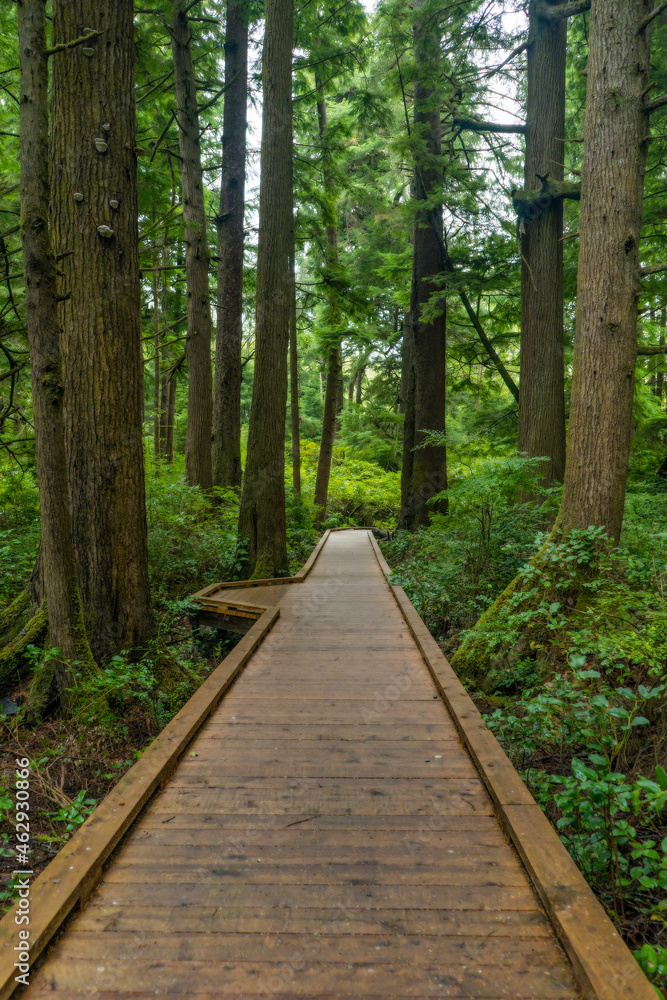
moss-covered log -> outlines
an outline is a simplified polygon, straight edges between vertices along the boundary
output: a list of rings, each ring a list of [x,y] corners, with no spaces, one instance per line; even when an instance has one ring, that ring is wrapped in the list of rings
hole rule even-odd
[[[48,626],[48,618],[45,602],[36,607],[32,604],[29,593],[26,589],[0,614],[0,693],[5,693],[15,684],[21,673],[21,668],[26,666],[26,650],[28,645],[40,643],[46,637]]]

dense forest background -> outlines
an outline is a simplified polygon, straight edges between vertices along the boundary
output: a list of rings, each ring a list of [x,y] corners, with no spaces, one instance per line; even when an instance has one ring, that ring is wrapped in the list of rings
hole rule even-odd
[[[0,12],[0,666],[3,739],[40,760],[43,862],[49,858],[230,646],[215,633],[191,629],[189,594],[218,579],[279,577],[297,568],[326,527],[372,525],[396,574],[658,989],[667,983],[667,606],[667,262],[667,4],[636,0],[456,0],[193,0],[159,0],[144,8],[124,0],[12,0]]]

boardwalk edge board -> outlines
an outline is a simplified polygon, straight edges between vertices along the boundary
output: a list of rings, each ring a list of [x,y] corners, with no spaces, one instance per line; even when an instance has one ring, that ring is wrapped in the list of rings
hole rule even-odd
[[[572,964],[575,978],[586,1000],[656,1000],[656,993],[585,880],[555,831],[491,731],[403,589],[386,580],[438,689],[494,803],[500,822],[513,843],[522,861]],[[369,538],[381,569],[387,578],[392,572],[370,531]]]
[[[211,599],[213,594],[225,589],[237,589],[245,587],[251,587],[281,585],[304,582],[312,569],[332,529],[326,529],[307,560],[298,572],[293,577],[285,577],[218,582],[207,586],[193,594],[190,599],[204,604],[207,598]]]

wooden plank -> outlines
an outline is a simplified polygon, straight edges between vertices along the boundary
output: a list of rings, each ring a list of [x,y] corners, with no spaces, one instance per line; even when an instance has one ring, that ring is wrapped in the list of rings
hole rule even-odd
[[[359,909],[383,909],[493,911],[504,912],[518,910],[536,912],[536,897],[527,880],[521,886],[511,887],[475,886],[365,885],[243,884],[211,883],[201,884],[197,881],[173,884],[127,882],[109,883],[105,880],[98,888],[93,898],[96,905],[217,906],[304,908],[355,910]]]
[[[317,719],[319,723],[338,724],[354,723],[358,724],[391,723],[405,725],[412,723],[437,723],[445,719],[444,708],[441,702],[431,701],[385,701],[377,699],[352,699],[336,698],[314,699],[295,702],[294,698],[266,697],[252,699],[252,703],[247,703],[240,696],[232,701],[231,695],[224,714],[219,721],[258,722],[262,717],[271,719],[274,724],[287,725]],[[356,713],[352,716],[351,709]]]
[[[97,904],[94,898],[76,919],[76,930],[115,933],[119,931],[149,933],[171,931],[182,933],[258,933],[263,935],[292,933],[349,935],[397,933],[428,936],[473,938],[480,935],[485,940],[509,939],[519,942],[531,942],[535,939],[554,941],[553,928],[545,915],[536,910],[481,910],[411,909],[296,907],[209,906],[187,905],[183,906],[117,905]]]
[[[196,933],[164,929],[159,935],[139,930],[131,933],[116,930],[100,939],[97,934],[82,931],[77,928],[72,929],[68,943],[80,959],[112,961],[124,956],[135,963],[162,962],[166,955],[179,955],[179,960],[206,962],[214,954],[216,962],[255,962],[274,961],[330,963],[348,961],[351,946],[350,935],[282,933],[275,935],[207,931]],[[517,939],[506,937],[471,937],[465,940],[459,936],[438,937],[385,933],[356,935],[353,943],[354,961],[376,965],[402,962],[431,967],[435,960],[443,967],[464,963],[480,967],[518,966],[538,963],[559,964],[562,952],[551,938]]]
[[[523,860],[572,964],[579,985],[585,997],[597,1000],[655,1000],[655,992],[563,846],[557,834],[542,812],[497,741],[484,724],[477,709],[401,587],[389,585],[429,669],[496,806],[501,820]],[[379,550],[375,542],[370,539],[378,556]]]
[[[310,886],[366,884],[412,886],[485,886],[489,892],[504,887],[521,887],[525,885],[525,872],[517,865],[503,867],[481,860],[475,865],[463,865],[458,867],[453,864],[442,866],[410,863],[394,864],[370,860],[354,864],[323,862],[319,864],[262,862],[261,857],[247,863],[220,859],[198,864],[196,859],[179,862],[173,861],[166,867],[157,857],[151,862],[134,863],[120,858],[112,865],[105,876],[105,884],[175,885],[196,882],[200,885],[287,885]],[[168,857],[173,857],[173,852],[164,851]]]
[[[158,787],[166,781],[194,736],[279,617],[279,608],[271,608],[266,611],[254,626],[204,682],[186,704],[165,728],[35,881],[31,888],[31,922],[30,926],[31,960],[35,960],[74,906],[89,893],[100,877],[103,864]],[[14,948],[16,941],[15,911],[11,910],[0,922],[0,1000],[10,996],[15,987]]]
[[[414,988],[415,969],[404,964],[294,962],[227,962],[218,964],[212,956],[205,962],[174,960],[145,964],[110,961],[101,966],[97,960],[63,959],[53,956],[47,970],[40,970],[35,979],[37,995],[39,991],[78,990],[83,982],[90,983],[96,993],[119,989],[130,996],[145,990],[186,994],[195,992],[211,996],[245,996],[259,984],[263,994],[291,996],[321,995],[330,991],[333,982],[338,993],[356,997],[359,992],[386,998],[404,994]],[[419,988],[421,997],[483,998],[510,997],[514,1000],[532,1000],[536,995],[555,1000],[574,1000],[567,974],[560,969],[526,965],[519,969],[472,967],[441,968],[434,957],[433,967],[423,967]]]
[[[391,722],[383,725],[379,722],[372,726],[355,723],[339,724],[314,723],[282,725],[269,722],[253,722],[249,723],[211,719],[202,730],[199,739],[207,741],[251,746],[261,742],[289,740],[298,740],[306,745],[327,741],[358,744],[389,744],[402,746],[407,742],[428,746],[432,740],[448,741],[460,744],[460,739],[453,724],[446,725],[447,720],[437,724],[398,724]]]
[[[253,789],[242,784],[193,791],[168,785],[156,806],[157,811],[168,814],[184,809],[197,812],[208,812],[287,815],[297,812],[307,815],[337,815],[343,812],[358,816],[418,814],[427,815],[493,815],[493,809],[481,782],[455,778],[434,788],[425,787],[425,781],[420,781],[418,787],[400,792],[390,778],[385,781],[386,788],[379,788],[380,778],[373,785],[351,778],[344,784],[345,779],[303,779],[300,784],[291,781],[290,786],[259,784]]]
[[[472,809],[460,815],[441,813],[430,815],[382,814],[366,815],[338,814],[326,815],[301,812],[284,814],[253,814],[186,811],[160,810],[160,797],[148,804],[142,816],[141,829],[161,829],[168,824],[170,829],[200,830],[204,836],[212,827],[217,831],[232,831],[234,836],[254,837],[266,830],[276,831],[291,830],[342,831],[351,837],[372,836],[378,832],[393,831],[403,836],[444,830],[476,833],[480,831],[500,830],[493,810],[478,813]]]
[[[497,825],[464,831],[420,829],[401,831],[373,830],[363,830],[364,837],[350,838],[349,831],[312,829],[312,824],[303,824],[289,828],[249,830],[241,837],[237,830],[223,829],[217,827],[200,829],[194,845],[191,830],[176,827],[171,823],[148,827],[143,823],[127,837],[123,857],[132,857],[135,845],[168,846],[184,845],[196,850],[209,846],[237,853],[246,849],[253,851],[258,849],[271,858],[325,856],[333,860],[351,856],[362,857],[382,854],[382,858],[387,858],[397,851],[418,858],[421,854],[438,856],[452,852],[463,861],[482,855],[492,858],[495,852],[504,852],[516,862],[516,855]]]

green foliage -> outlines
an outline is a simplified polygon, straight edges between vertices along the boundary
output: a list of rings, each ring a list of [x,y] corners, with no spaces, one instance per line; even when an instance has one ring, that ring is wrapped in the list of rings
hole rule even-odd
[[[375,525],[381,527],[393,528],[397,521],[400,505],[400,474],[383,470],[378,464],[349,457],[343,448],[335,446],[329,485],[326,527]],[[317,465],[317,446],[310,442],[302,442],[302,485],[306,496],[313,496]]]
[[[645,942],[641,948],[633,952],[636,959],[645,974],[654,985],[658,996],[661,1000],[665,1000],[665,993],[655,984],[659,980],[667,986],[667,948],[657,945],[653,946]]]
[[[629,668],[618,669],[603,677],[598,669],[588,669],[585,655],[570,654],[569,669],[524,690],[521,694],[486,717],[541,805],[555,823],[564,844],[615,920],[628,921],[645,918],[667,926],[667,774],[662,766],[639,760],[644,772],[626,776],[627,765],[635,765],[643,744],[659,724],[666,683],[637,684]],[[654,982],[667,983],[656,967]]]
[[[562,663],[569,651],[593,657],[593,664],[605,670],[623,662],[647,669],[664,669],[667,664],[667,608],[664,585],[667,568],[667,532],[654,530],[654,523],[660,526],[667,504],[667,490],[653,495],[654,518],[650,524],[641,517],[642,502],[636,499],[634,516],[631,503],[628,530],[621,546],[612,551],[602,529],[592,528],[554,535],[543,542],[537,555],[525,566],[503,594],[464,637],[454,663],[469,678],[491,691],[518,658],[527,656],[540,662]]]
[[[385,555],[394,569],[393,581],[403,587],[433,632],[441,637],[471,626],[513,577],[535,549],[537,533],[554,507],[555,499],[552,494],[545,495],[542,505],[516,501],[520,491],[537,492],[538,461],[513,456],[508,458],[486,459],[475,472],[450,474],[453,484],[446,493],[449,503],[449,515],[434,515],[432,526],[414,534],[398,531],[391,541],[383,544]]]
[[[97,804],[96,799],[89,797],[85,789],[81,789],[70,803],[53,812],[49,813],[49,818],[56,823],[61,823],[65,826],[63,840],[67,840],[95,809]]]
[[[39,544],[40,531],[39,514],[39,498],[36,480],[30,472],[23,472],[16,466],[4,466],[0,470],[0,607],[11,603],[29,579]]]
[[[219,492],[215,498],[206,497],[198,488],[185,485],[181,460],[172,465],[161,467],[158,475],[152,468],[147,475],[147,504],[149,557],[152,591],[162,597],[183,596],[183,592],[197,590],[207,583],[238,578],[239,569],[236,551],[236,522],[238,514],[238,499],[233,492]]]

